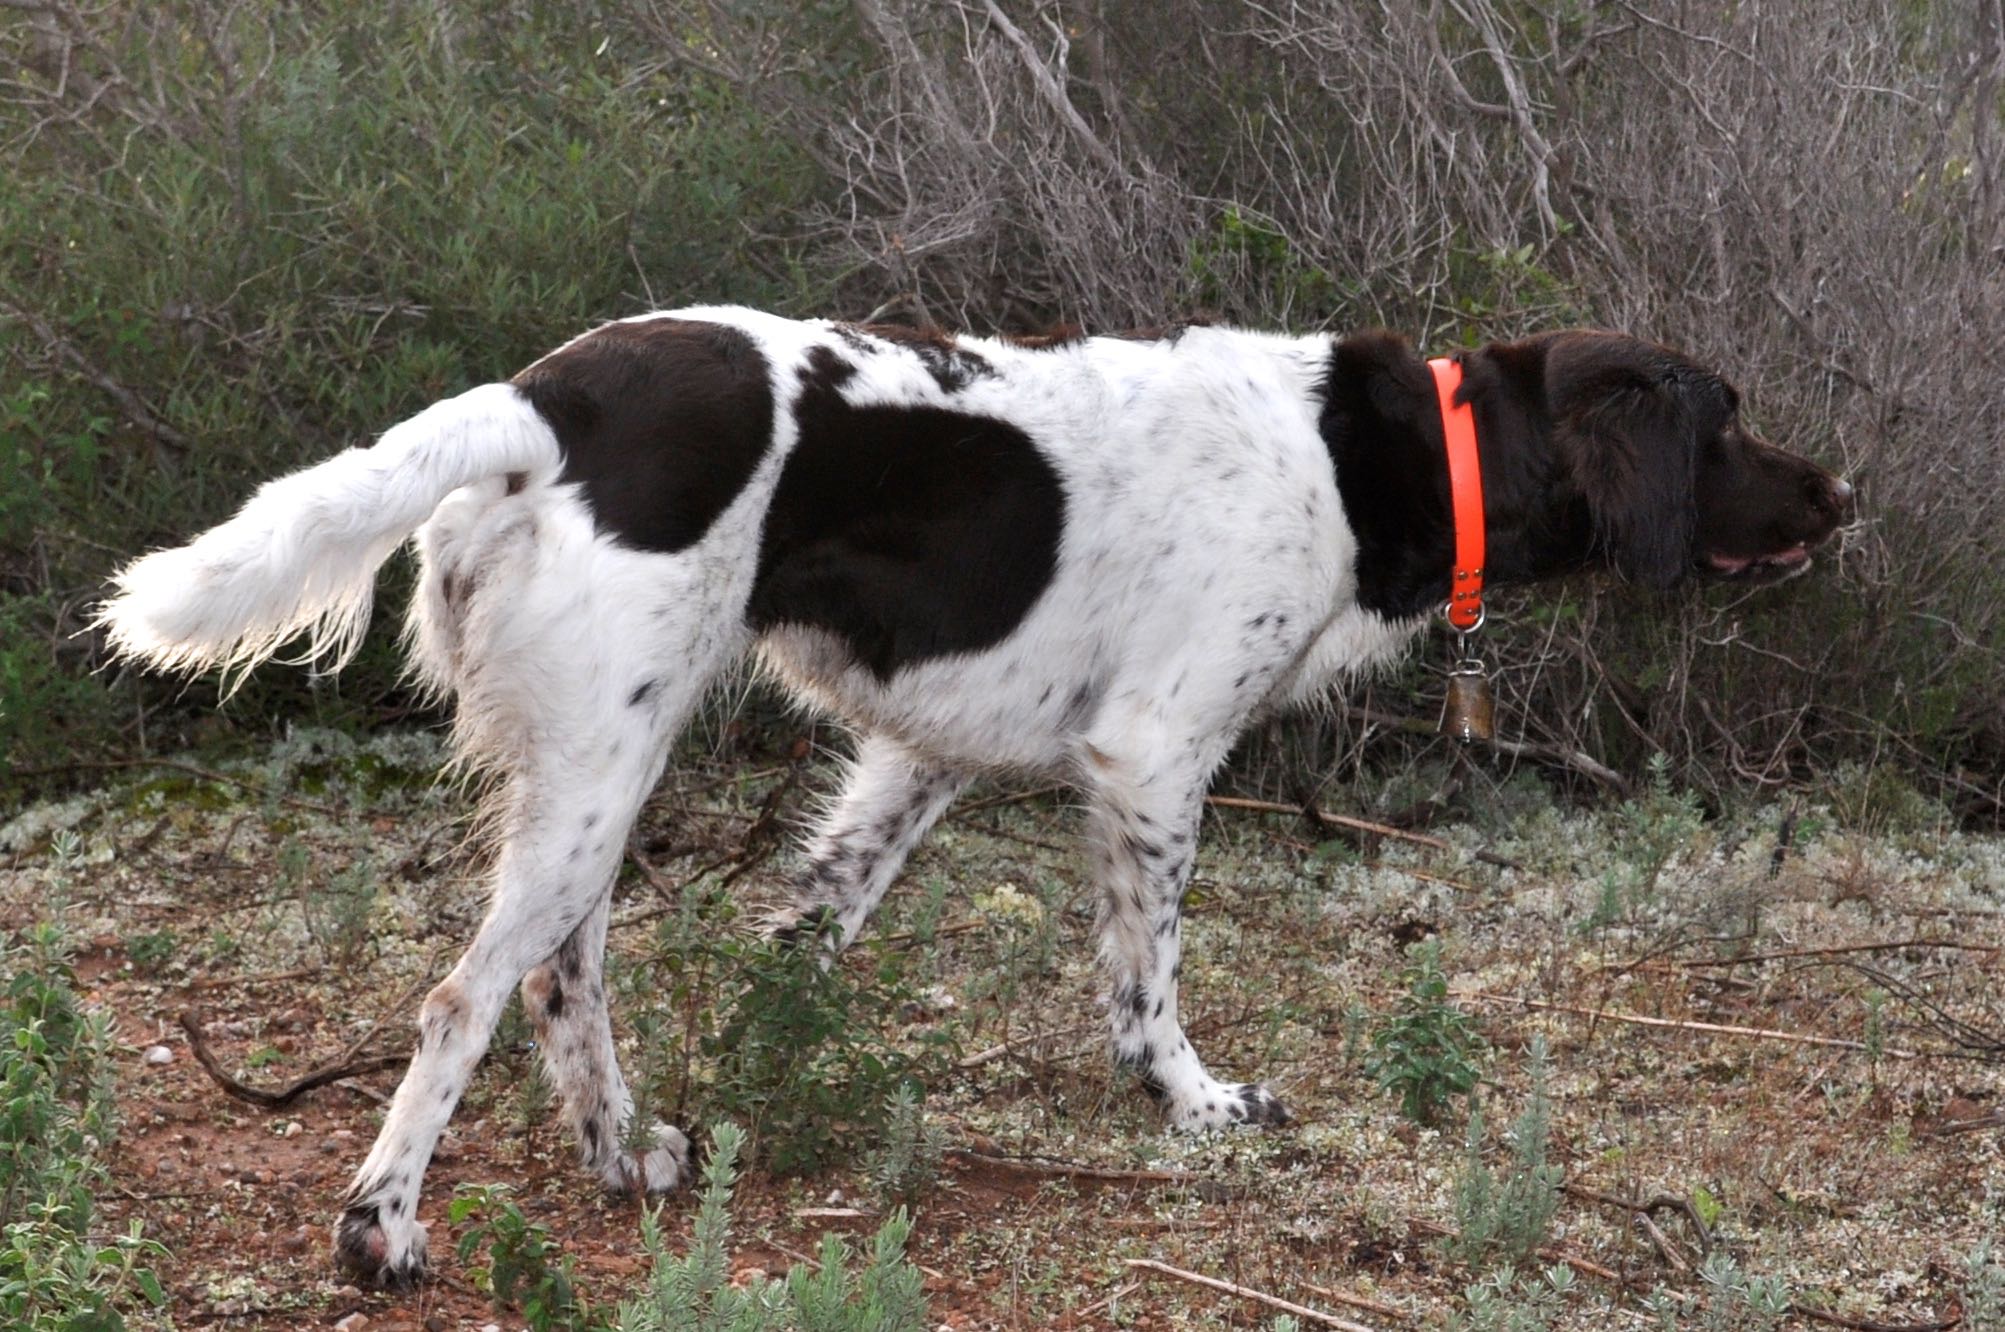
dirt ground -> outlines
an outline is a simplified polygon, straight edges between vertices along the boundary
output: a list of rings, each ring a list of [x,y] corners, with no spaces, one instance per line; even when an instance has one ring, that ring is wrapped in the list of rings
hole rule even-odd
[[[1555,1327],[1648,1326],[1640,1301],[1661,1286],[1730,1313],[1696,1270],[1708,1245],[1788,1287],[1792,1325],[1951,1327],[1965,1304],[1971,1251],[2005,1230],[2005,841],[1947,833],[1928,809],[1856,791],[1699,822],[1666,797],[1592,815],[1557,809],[1534,778],[1479,767],[1462,818],[1415,839],[1311,829],[1299,815],[1215,806],[1188,905],[1185,1024],[1216,1072],[1268,1079],[1299,1117],[1290,1129],[1186,1138],[1163,1133],[1140,1091],[1105,1066],[1084,861],[1064,797],[995,786],[975,790],[916,856],[867,949],[898,949],[924,1002],[881,1015],[889,1039],[951,1038],[951,1070],[926,1103],[954,1145],[935,1189],[918,1200],[911,1257],[925,1268],[935,1325],[953,1329],[1270,1328],[1277,1308],[1130,1263],[1145,1259],[1377,1329],[1447,1326],[1480,1273],[1446,1256],[1467,1116],[1457,1104],[1436,1128],[1415,1127],[1365,1071],[1370,1038],[1398,1005],[1406,945],[1438,938],[1453,997],[1488,1041],[1483,1092],[1491,1163],[1529,1094],[1524,1048],[1539,1033],[1552,1048],[1553,1155],[1567,1188],[1540,1264],[1568,1261],[1577,1277]],[[505,1030],[454,1121],[424,1186],[435,1278],[413,1296],[358,1290],[331,1270],[326,1227],[397,1082],[395,1069],[344,1079],[272,1111],[229,1098],[201,1068],[179,1023],[189,1013],[226,1074],[271,1089],[331,1061],[406,1052],[417,1004],[471,935],[481,904],[464,795],[432,782],[436,742],[413,734],[367,744],[303,732],[255,762],[181,761],[107,771],[99,791],[25,811],[0,828],[0,924],[10,931],[57,911],[80,942],[80,989],[116,1015],[124,1118],[104,1220],[138,1219],[173,1255],[160,1265],[174,1327],[516,1328],[470,1281],[445,1213],[458,1185],[500,1183],[561,1242],[594,1306],[616,1303],[643,1279],[637,1204],[606,1199],[576,1170],[555,1118],[518,1094],[534,1057]],[[637,833],[612,936],[615,952],[640,951],[667,887],[722,861],[749,908],[782,898],[789,852],[764,847],[834,776],[830,764],[779,760],[687,764],[670,774]],[[753,1164],[737,1195],[734,1269],[778,1274],[813,1251],[828,1228],[867,1237],[884,1207],[855,1164],[780,1180]],[[663,1211],[674,1248],[686,1237],[691,1204],[678,1196]]]

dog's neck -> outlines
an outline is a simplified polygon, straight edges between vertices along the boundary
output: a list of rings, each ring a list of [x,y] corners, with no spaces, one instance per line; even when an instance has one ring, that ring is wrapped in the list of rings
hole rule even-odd
[[[1430,369],[1403,338],[1382,331],[1340,339],[1333,346],[1320,423],[1347,518],[1357,542],[1357,598],[1361,606],[1389,619],[1406,619],[1435,611],[1450,598],[1455,548],[1453,505],[1438,396]],[[1491,344],[1462,357],[1482,451],[1487,539],[1485,582],[1491,586],[1518,584],[1567,573],[1586,563],[1591,543],[1587,511],[1565,478],[1542,395],[1542,349],[1534,344]]]

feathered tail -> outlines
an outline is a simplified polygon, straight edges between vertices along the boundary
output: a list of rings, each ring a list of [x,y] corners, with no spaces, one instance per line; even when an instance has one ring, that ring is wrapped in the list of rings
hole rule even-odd
[[[561,456],[556,438],[539,413],[509,384],[488,384],[434,405],[386,432],[374,446],[348,450],[322,463],[268,482],[230,519],[179,548],[154,552],[131,562],[112,578],[117,592],[96,614],[116,654],[160,668],[191,671],[214,666],[245,673],[301,632],[311,635],[302,658],[337,669],[355,653],[368,622],[376,573],[381,564],[459,487],[505,473],[555,467]]]

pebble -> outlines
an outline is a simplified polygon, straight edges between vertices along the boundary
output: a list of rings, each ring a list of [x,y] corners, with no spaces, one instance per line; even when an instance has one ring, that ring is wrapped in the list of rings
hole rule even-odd
[[[369,1326],[370,1320],[366,1315],[360,1312],[350,1314],[336,1322],[334,1326],[335,1332],[361,1332]]]
[[[175,1057],[171,1049],[163,1045],[154,1045],[144,1050],[143,1059],[148,1066],[163,1066],[171,1064]]]

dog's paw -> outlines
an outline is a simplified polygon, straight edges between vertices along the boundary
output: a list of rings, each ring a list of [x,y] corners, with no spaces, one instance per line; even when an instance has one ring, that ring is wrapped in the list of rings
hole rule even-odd
[[[681,1131],[671,1126],[656,1124],[652,1136],[656,1146],[643,1151],[621,1150],[601,1172],[602,1181],[609,1192],[623,1197],[643,1193],[651,1195],[669,1193],[681,1186],[691,1170],[691,1153],[689,1141]]]
[[[1280,1127],[1293,1122],[1293,1115],[1279,1099],[1263,1085],[1254,1083],[1232,1084],[1212,1083],[1188,1095],[1170,1097],[1165,1108],[1171,1127],[1190,1132],[1201,1132],[1241,1125]]]
[[[764,922],[765,934],[780,946],[790,948],[819,940],[825,949],[832,952],[838,947],[837,910],[829,904],[804,907],[786,908],[777,912]]]
[[[424,1227],[413,1219],[394,1217],[386,1221],[377,1202],[349,1205],[335,1224],[333,1235],[334,1256],[337,1267],[363,1284],[396,1291],[408,1291],[424,1279],[427,1265],[427,1235]]]

